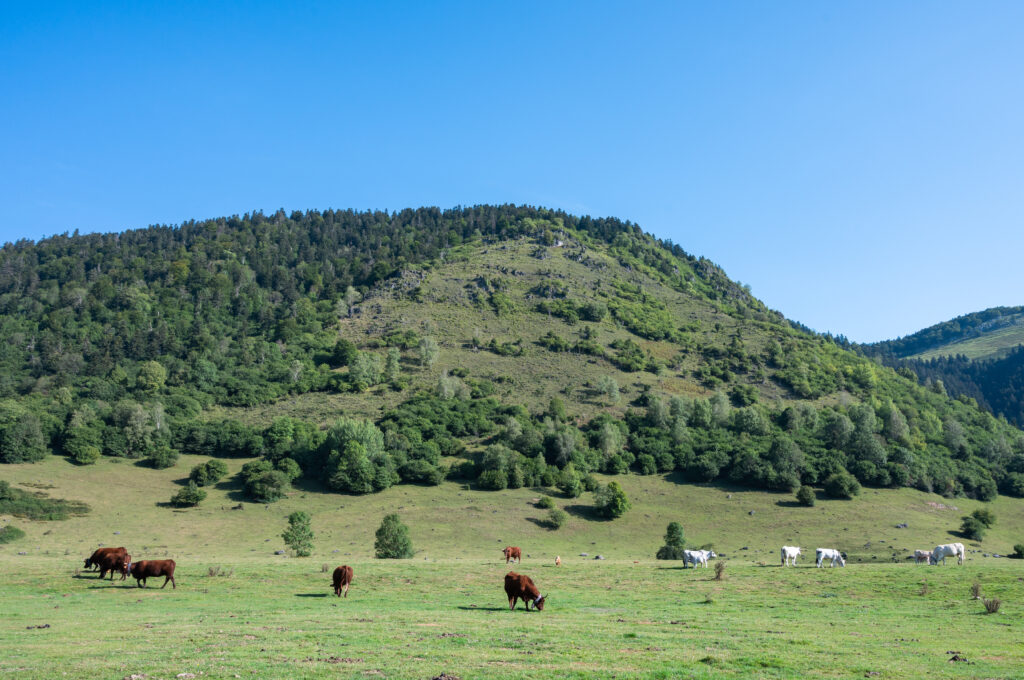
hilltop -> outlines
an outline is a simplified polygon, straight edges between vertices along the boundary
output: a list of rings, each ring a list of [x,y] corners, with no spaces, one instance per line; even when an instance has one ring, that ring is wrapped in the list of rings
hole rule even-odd
[[[480,489],[557,488],[569,498],[594,490],[597,515],[616,475],[676,474],[682,482],[720,482],[788,492],[809,484],[838,497],[856,495],[860,486],[905,487],[991,501],[999,493],[1024,496],[1024,434],[969,402],[917,384],[916,375],[886,368],[771,311],[712,263],[644,233],[632,223],[518,206],[479,206],[445,211],[428,208],[397,213],[337,211],[248,215],[112,234],[70,235],[5,245],[0,255],[0,461],[29,463],[57,452],[84,466],[106,457],[138,460],[157,469],[173,466],[182,454],[252,459],[233,477],[245,498],[272,503],[298,484],[315,483],[332,492],[366,495],[404,483],[434,486],[451,479]]]

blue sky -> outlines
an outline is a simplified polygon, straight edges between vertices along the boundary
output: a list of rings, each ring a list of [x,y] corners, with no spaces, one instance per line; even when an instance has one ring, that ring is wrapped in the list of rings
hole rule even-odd
[[[277,3],[51,3],[0,4],[0,242],[70,231],[111,231],[264,209],[380,208],[515,202],[634,220],[647,230],[717,262],[770,306],[816,329],[868,341],[903,335],[953,316],[997,305],[1024,304],[1024,87],[1024,3],[815,2]]]

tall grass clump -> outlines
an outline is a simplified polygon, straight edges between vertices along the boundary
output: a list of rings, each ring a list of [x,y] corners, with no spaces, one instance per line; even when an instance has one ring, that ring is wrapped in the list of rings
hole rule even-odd
[[[725,580],[726,562],[724,561],[718,561],[715,565],[715,580],[720,581]]]
[[[997,598],[993,598],[989,599],[984,599],[983,602],[987,614],[993,614],[998,613],[999,609],[1001,605],[1001,601]]]

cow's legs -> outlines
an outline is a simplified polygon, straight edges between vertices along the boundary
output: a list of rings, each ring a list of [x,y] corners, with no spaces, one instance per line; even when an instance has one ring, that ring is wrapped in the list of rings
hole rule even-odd
[[[514,609],[518,598],[516,597],[511,597],[510,599],[509,597],[509,602],[510,610]]]

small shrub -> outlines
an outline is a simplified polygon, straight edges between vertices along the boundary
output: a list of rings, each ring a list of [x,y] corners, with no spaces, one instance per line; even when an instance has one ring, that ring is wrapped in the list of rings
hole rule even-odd
[[[197,487],[194,482],[189,482],[188,486],[180,490],[170,498],[170,503],[178,507],[187,507],[196,506],[207,497],[207,492]]]
[[[20,529],[10,525],[0,528],[0,544],[9,543],[24,537],[25,533]]]
[[[973,599],[982,599],[981,592],[981,584],[977,582],[972,584],[970,591],[971,597]]]
[[[1018,559],[1024,559],[1024,543],[1020,544],[1016,544],[1014,547],[1014,556]]]
[[[542,509],[552,509],[556,507],[554,501],[551,497],[545,496],[540,498],[538,502],[536,503],[536,507]]]
[[[983,603],[988,614],[993,614],[998,613],[1001,603],[1001,601],[997,598],[992,598],[990,599],[984,599]]]
[[[413,551],[411,540],[408,534],[408,527],[402,523],[398,515],[393,513],[384,517],[380,526],[376,531],[375,550],[375,556],[379,559],[407,559],[412,557]]]
[[[927,595],[930,591],[930,589],[926,581],[921,583],[922,584],[918,594],[922,596]]]
[[[843,472],[837,472],[829,476],[824,483],[824,492],[832,498],[850,499],[859,494],[861,490],[861,486],[854,476],[845,471]]]
[[[963,516],[960,531],[962,536],[968,539],[976,541],[981,541],[984,536],[986,528],[985,524],[973,516]]]
[[[151,467],[155,469],[166,469],[174,466],[177,462],[179,455],[177,451],[165,445],[159,446],[152,450],[146,458],[146,463]]]
[[[548,526],[555,530],[559,529],[564,526],[568,519],[568,515],[565,511],[558,509],[551,509],[548,514]]]
[[[189,479],[194,482],[200,487],[213,485],[225,476],[228,472],[226,464],[222,461],[216,459],[212,459],[205,463],[199,464],[193,467],[190,472]]]
[[[814,490],[809,486],[804,485],[799,488],[796,494],[796,498],[797,502],[804,506],[811,507],[815,505],[816,496]]]
[[[720,581],[725,579],[726,563],[725,561],[719,561],[715,563],[715,580]]]
[[[330,565],[324,562],[321,566],[321,573],[326,573],[331,570],[330,569]]]
[[[75,463],[82,465],[89,465],[94,464],[101,458],[101,450],[95,446],[83,446],[75,450],[76,451],[71,456]]]

